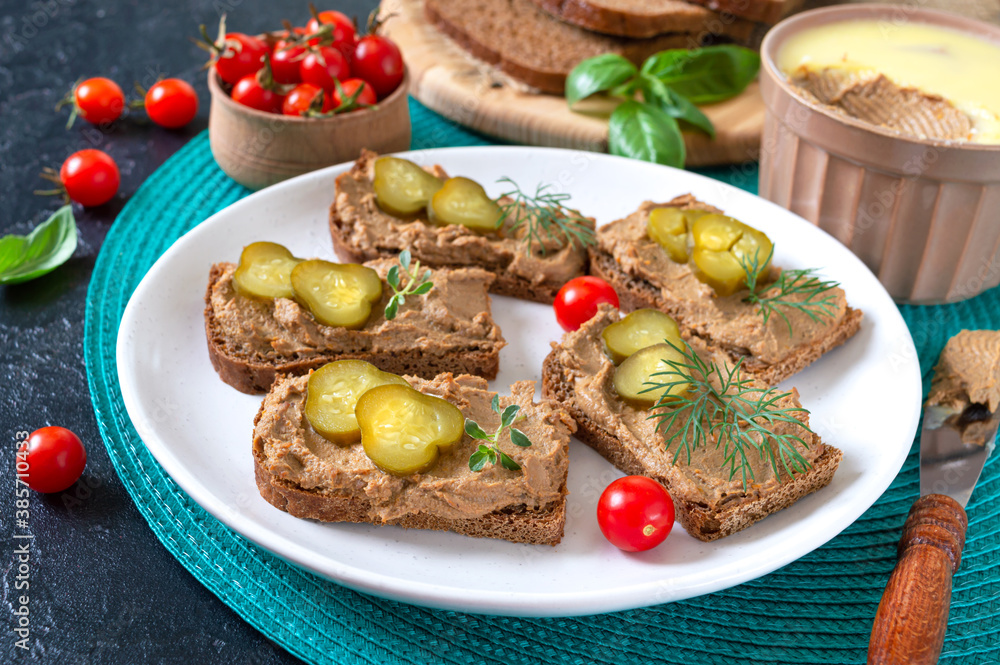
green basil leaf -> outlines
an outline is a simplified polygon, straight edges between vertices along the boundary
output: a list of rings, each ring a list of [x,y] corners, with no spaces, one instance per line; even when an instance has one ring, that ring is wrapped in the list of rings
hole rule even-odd
[[[742,92],[757,75],[760,65],[760,54],[746,48],[732,45],[715,45],[692,50],[669,50],[658,53],[646,60],[640,71],[656,78],[696,105],[718,102],[732,97]]]
[[[483,451],[477,451],[472,454],[469,459],[469,466],[470,470],[477,472],[481,470],[486,464],[488,457]]]
[[[66,205],[30,232],[27,236],[9,235],[0,238],[0,284],[12,284],[24,282],[41,276],[50,272],[70,258],[77,245],[77,229],[71,206]]]
[[[516,428],[511,428],[510,433],[511,442],[520,447],[529,447],[533,444],[528,437],[521,431]]]
[[[598,92],[609,90],[626,82],[638,72],[635,65],[620,55],[608,53],[586,59],[575,66],[568,76],[565,87],[565,96],[570,106],[587,97]]]
[[[630,100],[619,105],[612,114],[609,121],[609,151],[613,154],[682,168],[685,160],[685,149],[682,135],[675,119],[652,104]]]
[[[474,421],[467,419],[465,422],[465,432],[474,439],[481,440],[485,440],[489,439],[489,435]]]
[[[506,454],[500,451],[500,460],[503,467],[509,470],[516,471],[521,468],[517,462],[516,462]]]
[[[696,106],[670,88],[660,80],[646,74],[642,74],[642,90],[647,101],[656,105],[670,116],[683,121],[708,134],[711,138],[715,138],[715,129],[710,119]]]

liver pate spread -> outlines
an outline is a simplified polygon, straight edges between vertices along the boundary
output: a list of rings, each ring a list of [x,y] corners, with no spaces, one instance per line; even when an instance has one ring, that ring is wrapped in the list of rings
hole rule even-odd
[[[721,449],[716,448],[711,437],[709,444],[693,449],[690,460],[683,453],[674,464],[675,446],[666,451],[665,437],[683,425],[679,422],[668,432],[656,431],[655,422],[648,419],[650,412],[633,408],[619,398],[613,386],[613,378],[615,367],[603,349],[601,333],[605,327],[619,318],[617,310],[603,304],[598,314],[575,332],[567,333],[560,344],[553,344],[559,363],[569,371],[572,377],[574,406],[614,437],[642,461],[646,468],[656,470],[650,475],[666,479],[674,498],[706,506],[712,510],[720,509],[730,502],[757,498],[779,488],[781,482],[766,459],[750,454],[754,479],[745,491],[740,476],[731,480]],[[797,449],[811,465],[821,456],[825,448],[818,436],[797,425],[786,423],[777,423],[769,428],[777,432],[793,431],[808,443],[808,447],[797,445]],[[693,350],[706,361],[714,361],[722,367],[729,362],[720,352],[712,356],[696,338],[691,341]],[[800,406],[797,393],[793,390],[791,395],[778,402],[779,407]],[[808,415],[801,414],[802,421],[808,426]]]
[[[843,289],[834,288],[827,292],[833,299],[833,317],[823,317],[814,322],[807,314],[788,308],[782,308],[792,326],[791,335],[783,317],[772,315],[765,325],[757,305],[744,302],[746,289],[726,297],[717,297],[714,290],[697,278],[689,265],[674,262],[658,243],[647,237],[647,224],[650,212],[658,207],[676,207],[721,212],[688,194],[665,203],[644,202],[632,215],[601,227],[598,232],[598,249],[612,256],[623,271],[659,291],[658,306],[675,318],[681,326],[739,355],[748,355],[765,364],[777,364],[801,347],[827,336],[840,325],[848,308]],[[772,268],[772,278],[777,276],[777,269]]]
[[[468,460],[479,444],[465,434],[461,442],[441,455],[432,470],[402,478],[385,473],[375,466],[359,443],[343,447],[328,441],[314,431],[303,412],[308,376],[279,378],[267,396],[254,431],[254,450],[263,453],[266,470],[274,476],[294,483],[303,489],[320,494],[347,494],[371,501],[372,515],[386,521],[410,514],[423,513],[449,519],[470,519],[503,509],[523,506],[537,510],[563,498],[568,470],[568,444],[576,423],[552,401],[533,402],[535,387],[534,382],[516,382],[511,388],[511,397],[500,397],[501,406],[518,403],[525,418],[516,424],[533,443],[524,449],[511,443],[508,435],[502,436],[498,446],[521,466],[521,471],[508,470],[499,465],[488,465],[478,472],[470,471]],[[484,378],[443,374],[430,381],[412,377],[405,377],[418,391],[446,399],[489,432],[496,431],[500,417],[489,406],[493,397]]]
[[[557,238],[547,239],[544,244],[544,254],[538,242],[533,242],[531,253],[522,238],[524,227],[515,230],[511,229],[519,217],[510,216],[497,233],[481,234],[460,225],[438,226],[429,222],[424,214],[412,219],[401,219],[384,213],[376,204],[373,185],[375,153],[364,151],[352,170],[337,177],[333,216],[341,230],[343,243],[353,252],[368,260],[390,253],[394,254],[409,248],[414,257],[431,266],[479,266],[494,273],[507,272],[534,285],[553,284],[559,286],[573,277],[583,274],[586,262],[586,250],[575,242],[569,243]],[[440,178],[449,177],[440,166],[426,169]]]
[[[956,425],[961,429],[963,441],[980,445],[988,443],[985,437],[992,432],[991,415],[995,416],[1000,406],[1000,331],[980,330],[963,330],[948,340],[935,368],[930,393],[927,402],[927,407],[940,407],[950,413]]]
[[[270,360],[281,357],[307,358],[334,350],[383,353],[416,348],[430,354],[440,355],[470,350],[492,351],[505,345],[500,329],[492,319],[487,289],[494,276],[482,270],[471,268],[433,271],[434,288],[424,296],[409,296],[393,320],[387,321],[383,313],[393,290],[384,284],[382,300],[373,307],[371,316],[363,329],[353,330],[319,324],[308,311],[292,299],[257,300],[236,294],[232,279],[236,264],[221,264],[225,270],[210,292],[209,303],[219,327],[233,348],[233,353]],[[384,259],[366,263],[383,277],[397,261]]]

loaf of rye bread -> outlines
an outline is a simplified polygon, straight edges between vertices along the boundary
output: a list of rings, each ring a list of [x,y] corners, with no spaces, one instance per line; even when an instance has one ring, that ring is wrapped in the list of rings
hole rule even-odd
[[[822,443],[817,435],[813,444],[822,446],[821,452],[807,471],[785,479],[781,484],[743,496],[736,495],[719,506],[713,507],[705,501],[696,500],[676,487],[672,477],[659,472],[639,454],[623,444],[619,438],[588,411],[593,405],[587,400],[577,399],[574,383],[576,372],[562,364],[559,359],[560,345],[553,343],[553,349],[543,363],[543,396],[561,403],[577,423],[576,438],[594,449],[621,471],[630,475],[641,475],[653,478],[665,486],[673,499],[677,519],[691,536],[703,541],[712,541],[735,533],[770,515],[791,505],[803,497],[829,484],[843,456],[839,449]],[[618,317],[608,305],[602,305],[598,315],[582,327],[608,324]],[[692,340],[700,355],[712,357],[715,353],[696,340]],[[664,449],[663,460],[673,456]],[[726,475],[726,471],[720,468],[716,473]]]
[[[628,38],[648,38],[670,33],[710,34],[723,35],[741,43],[758,43],[767,27],[729,14],[724,14],[681,0],[530,0],[535,4],[553,16],[565,22],[594,32]]]
[[[750,354],[748,350],[714,337],[704,321],[689,318],[682,302],[673,299],[670,292],[649,282],[641,275],[627,272],[605,246],[602,234],[608,233],[612,226],[625,222],[627,218],[601,227],[598,231],[598,243],[590,248],[590,274],[609,282],[618,294],[622,311],[627,312],[645,308],[659,309],[675,319],[685,337],[697,336],[704,341],[711,350],[724,352],[732,363],[741,360],[745,370],[759,380],[769,385],[774,385],[807,367],[827,352],[842,344],[859,331],[863,316],[861,311],[847,306],[843,316],[835,325],[829,325],[823,334],[807,342],[799,342],[777,362],[764,362]],[[722,211],[689,195],[683,195],[663,204],[642,204],[655,207],[662,205],[702,210],[721,214]],[[779,316],[775,315],[770,325],[785,325]],[[647,237],[644,242],[652,243]]]
[[[206,290],[204,316],[209,355],[212,365],[224,382],[242,392],[252,394],[267,391],[278,374],[301,375],[334,360],[349,359],[364,360],[387,372],[432,377],[442,372],[451,371],[494,379],[499,369],[499,351],[506,343],[492,318],[487,290],[494,277],[484,271],[467,271],[460,274],[479,284],[477,298],[482,302],[481,323],[486,332],[476,343],[465,346],[450,341],[446,328],[441,329],[438,339],[443,345],[441,352],[431,353],[414,339],[389,351],[376,348],[370,344],[358,347],[330,347],[305,353],[295,350],[283,351],[274,340],[268,349],[267,340],[256,339],[249,321],[241,321],[235,326],[246,339],[237,339],[232,322],[224,326],[222,318],[228,302],[244,297],[234,292],[231,276],[235,266],[229,262],[212,265]],[[278,318],[289,319],[288,311],[306,317],[313,316],[293,302],[255,301],[251,305],[259,316],[266,318],[286,334],[296,339],[310,335],[293,322],[280,323]],[[384,322],[383,311],[392,292],[385,287],[382,300],[374,306],[370,322]],[[407,297],[411,307],[436,298],[433,288],[427,295]],[[389,260],[373,264],[383,275],[388,269]],[[396,319],[406,322],[405,309],[401,309]],[[278,317],[278,309],[285,315]]]
[[[306,378],[279,376],[263,401],[254,421],[253,451],[255,480],[262,497],[276,507],[296,517],[327,522],[348,522],[422,529],[451,531],[467,536],[499,539],[519,543],[556,545],[562,539],[566,515],[566,478],[568,441],[576,425],[562,407],[547,401],[533,402],[534,382],[522,382],[512,386],[512,398],[501,398],[504,406],[516,401],[534,426],[549,428],[559,439],[550,441],[559,456],[552,479],[560,485],[556,498],[540,506],[511,505],[476,516],[462,518],[436,513],[433,507],[383,519],[374,498],[382,494],[380,490],[367,491],[369,483],[378,483],[377,475],[387,475],[374,467],[356,471],[338,470],[351,480],[338,488],[305,488],[286,475],[287,464],[277,457],[277,452],[297,436],[311,441],[319,436],[280,393],[288,381],[302,381]],[[466,411],[471,400],[486,402],[493,396],[483,379],[442,374],[431,381],[405,377],[419,391],[444,397]],[[505,475],[525,473],[488,466],[477,475],[469,472],[473,482],[495,483]],[[477,445],[466,435],[460,444],[445,454],[462,457],[459,466],[467,467],[465,460]],[[288,418],[294,412],[294,421],[277,427],[283,440],[275,440],[265,421],[277,417]],[[415,474],[400,481],[402,486],[422,482],[433,470],[427,474]],[[448,505],[455,501],[438,492],[435,499]],[[531,451],[514,448],[505,442],[508,453]],[[535,435],[533,446],[540,443]]]
[[[734,40],[729,34],[713,35],[706,30],[693,33],[669,33],[645,39],[630,39],[599,34],[566,23],[543,11],[530,0],[424,0],[427,18],[473,56],[500,69],[513,78],[544,92],[562,95],[567,76],[576,64],[587,58],[607,53],[617,53],[638,65],[649,56],[666,49],[695,48],[709,42]]]

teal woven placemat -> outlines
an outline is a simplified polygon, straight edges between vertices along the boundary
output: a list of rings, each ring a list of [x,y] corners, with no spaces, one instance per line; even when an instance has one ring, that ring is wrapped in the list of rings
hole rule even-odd
[[[255,627],[300,657],[314,663],[577,663],[863,663],[874,610],[893,564],[900,526],[919,489],[915,447],[897,479],[879,501],[851,527],[820,549],[770,575],[719,593],[651,608],[580,618],[528,619],[476,615],[430,610],[356,593],[286,563],[230,531],[186,496],[157,464],[138,437],[123,407],[115,360],[116,333],[127,299],[150,266],[183,233],[248,192],[221,173],[212,159],[206,134],[199,135],[169,160],[134,195],[108,233],[96,265],[88,294],[85,335],[86,366],[93,402],[105,445],[123,483],[160,541],[202,583]],[[1000,620],[1000,461],[993,456],[968,507],[970,522],[964,559],[956,578],[951,617],[942,660],[947,663],[995,663]],[[931,365],[948,337],[963,328],[1000,328],[1000,288],[951,307],[901,307],[915,341],[926,386]],[[491,144],[489,140],[464,131],[413,102],[414,147]],[[725,167],[707,173],[754,191],[757,174],[751,169]]]

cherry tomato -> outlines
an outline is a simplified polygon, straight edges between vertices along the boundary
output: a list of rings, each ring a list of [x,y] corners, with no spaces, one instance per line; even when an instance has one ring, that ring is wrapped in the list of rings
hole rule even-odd
[[[120,117],[124,107],[124,95],[120,87],[112,80],[102,77],[94,77],[86,80],[77,85],[74,91],[74,102],[81,117],[91,123],[96,125],[112,122]]]
[[[323,46],[315,49],[305,56],[300,65],[301,81],[321,87],[328,93],[332,93],[335,88],[335,80],[347,80],[350,76],[350,69],[346,59],[337,48]]]
[[[355,48],[352,63],[352,71],[354,75],[367,81],[372,85],[381,100],[397,88],[403,78],[404,72],[404,66],[402,56],[398,47],[389,39],[379,35],[368,35],[359,40]]]
[[[332,46],[338,47],[343,46],[353,46],[356,38],[356,30],[353,22],[348,16],[338,11],[328,10],[318,13],[318,22],[315,17],[309,21],[306,26],[307,32],[311,34],[317,32],[322,24],[333,24],[332,39]],[[315,45],[321,42],[319,38],[309,39],[309,44]]]
[[[597,518],[600,529],[609,542],[622,550],[632,552],[648,550],[662,543],[672,529],[675,518],[674,506],[669,494],[659,482],[645,476],[627,476],[610,483],[600,497],[597,508]]]
[[[280,113],[282,108],[284,97],[273,90],[263,87],[259,82],[256,74],[250,74],[240,79],[233,88],[231,97],[236,102],[251,108],[265,112]]]
[[[247,75],[255,73],[261,68],[265,54],[269,52],[265,42],[259,38],[241,33],[228,33],[225,37],[225,48],[217,57],[214,65],[221,79],[228,83],[235,84]]]
[[[319,87],[308,83],[303,83],[296,86],[285,98],[282,107],[282,113],[285,115],[302,116],[309,110],[317,94],[323,96],[323,100],[321,112],[325,113],[331,110],[334,106],[332,98]]]
[[[371,106],[376,104],[377,98],[372,86],[362,79],[354,78],[345,80],[341,84],[341,88],[343,92],[343,98],[336,89],[332,94],[332,102],[333,108],[339,107],[344,100],[349,99],[360,89],[362,89],[353,103],[358,106]]]
[[[44,493],[60,492],[72,486],[80,477],[85,467],[87,456],[85,448],[76,434],[66,428],[55,426],[50,426],[35,430],[18,450],[22,453],[26,452],[28,469],[24,480],[32,490]]]
[[[86,207],[101,205],[115,196],[120,183],[120,175],[118,167],[112,158],[102,151],[94,149],[86,149],[72,154],[62,165],[60,171],[60,178],[70,198]]]
[[[619,299],[612,286],[600,278],[589,276],[582,276],[569,280],[557,293],[554,303],[555,317],[565,331],[574,331],[591,318],[597,313],[598,305],[602,303],[609,303],[615,307],[619,307]]]
[[[274,81],[280,84],[290,84],[299,83],[301,79],[300,68],[301,60],[305,57],[307,50],[305,46],[291,45],[286,40],[281,40],[276,43],[270,59]]]
[[[194,119],[198,109],[198,97],[193,87],[182,79],[170,78],[158,82],[151,87],[146,95],[144,104],[148,115],[152,121],[163,127],[172,129],[185,126]]]

